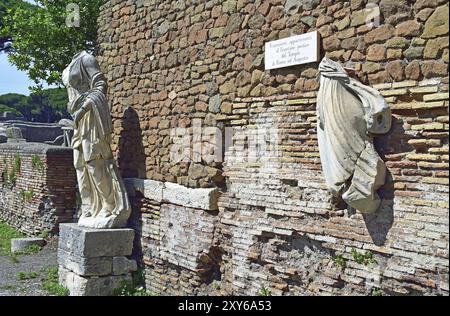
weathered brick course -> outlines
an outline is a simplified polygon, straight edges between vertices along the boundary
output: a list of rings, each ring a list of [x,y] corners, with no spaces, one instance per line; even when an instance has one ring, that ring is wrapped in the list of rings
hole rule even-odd
[[[9,143],[0,145],[0,171],[2,175],[0,193],[0,220],[28,235],[35,235],[45,232],[52,234],[58,233],[59,223],[72,222],[77,208],[76,201],[76,176],[73,164],[73,151],[69,148],[33,143]]]

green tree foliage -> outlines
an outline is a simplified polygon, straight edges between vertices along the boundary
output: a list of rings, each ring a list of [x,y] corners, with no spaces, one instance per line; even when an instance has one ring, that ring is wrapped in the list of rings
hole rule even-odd
[[[57,88],[51,89],[42,90],[42,93],[47,100],[51,108],[54,112],[54,116],[58,118],[58,120],[62,118],[70,118],[69,114],[67,113],[67,109],[68,99],[67,90],[63,88]]]
[[[21,0],[1,0],[0,3],[0,30],[2,29],[4,24],[3,20],[4,20],[7,14],[8,9],[12,9],[15,10],[18,6],[23,6],[27,8],[31,8],[33,6],[28,3]],[[11,43],[12,39],[10,34],[2,34],[0,31],[0,53],[2,52],[6,52],[10,51],[11,47]]]
[[[0,52],[5,51],[10,47],[10,45],[11,39],[9,35],[4,34],[0,34]],[[0,2],[0,29],[3,29],[3,20],[6,15],[6,11],[7,11],[6,7],[10,1],[9,0],[5,0],[5,1]],[[11,6],[11,4],[8,5]]]
[[[0,113],[2,113],[9,112],[13,114],[17,117],[22,117],[23,115],[18,111],[14,108],[12,108],[3,104],[0,104]]]
[[[12,94],[7,94],[0,96],[0,104],[2,104],[19,112],[20,113],[26,118],[31,116],[30,110],[28,107],[28,100],[26,96],[21,94],[10,93]]]
[[[48,123],[52,122],[56,122],[63,118],[69,118],[66,108],[67,108],[68,99],[66,90],[62,88],[57,88],[53,89],[49,89],[43,90],[33,93],[29,96],[25,96],[20,94],[7,94],[0,96],[0,103],[3,107],[0,106],[0,113],[8,111],[9,112],[18,113],[29,121],[44,122]]]
[[[60,84],[62,71],[70,62],[73,56],[81,50],[85,50],[92,53],[96,49],[97,29],[96,23],[99,13],[99,8],[102,0],[36,0],[37,6],[14,5],[15,0],[2,0],[7,13],[0,13],[0,37],[9,38],[12,44],[9,52],[9,61],[20,70],[27,72],[29,77],[37,84],[44,82],[51,84]],[[74,3],[79,6],[79,27],[67,25],[65,20],[72,18],[74,11],[67,6]]]

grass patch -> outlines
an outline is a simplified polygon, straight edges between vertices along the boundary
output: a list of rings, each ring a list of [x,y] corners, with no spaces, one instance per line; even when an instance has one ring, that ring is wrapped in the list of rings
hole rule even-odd
[[[20,155],[18,154],[15,155],[14,166],[14,170],[16,173],[20,173],[21,171],[22,159]]]
[[[46,291],[49,296],[69,296],[69,290],[59,284],[59,281],[58,268],[48,268],[43,270],[46,274],[46,277],[42,284],[42,288]]]
[[[152,293],[148,292],[144,289],[145,279],[145,270],[141,268],[136,271],[137,272],[132,273],[132,282],[122,282],[120,287],[113,291],[113,296],[154,296]]]
[[[148,292],[142,287],[135,287],[132,283],[128,282],[122,282],[120,287],[114,290],[113,292],[113,296],[153,296],[152,294]]]
[[[373,289],[371,293],[371,296],[383,296],[383,291],[380,289]]]
[[[373,253],[369,251],[364,252],[366,253],[358,252],[356,249],[352,248],[351,253],[353,258],[358,264],[362,264],[366,266],[372,264],[377,264],[377,262],[374,258]]]
[[[42,249],[42,247],[38,245],[31,245],[24,249],[24,250],[17,252],[13,253],[16,255],[31,255],[39,253]]]
[[[0,223],[0,256],[3,255],[11,255],[11,239],[24,237],[24,235],[16,230],[5,224],[1,222]]]
[[[28,202],[32,201],[35,196],[34,191],[32,189],[29,191],[22,189],[20,189],[20,193],[23,202]]]
[[[10,258],[11,263],[16,264],[20,262],[17,255],[15,253],[11,253]]]
[[[38,273],[34,272],[27,273],[23,272],[18,272],[18,279],[21,281],[34,279],[38,277],[39,275]]]
[[[332,256],[332,260],[334,264],[338,266],[343,270],[346,268],[347,264],[347,259],[346,259],[341,255],[337,255],[333,257]]]
[[[47,239],[49,236],[49,232],[46,230],[44,230],[37,236],[44,239]]]
[[[260,296],[272,296],[272,294],[270,290],[264,286],[262,286],[258,294]]]
[[[43,172],[45,168],[45,166],[44,164],[38,155],[33,155],[32,158],[32,166],[33,170],[37,170],[41,172]]]
[[[17,285],[2,285],[4,286],[0,286],[0,290],[11,291],[15,291],[19,288],[18,287]]]

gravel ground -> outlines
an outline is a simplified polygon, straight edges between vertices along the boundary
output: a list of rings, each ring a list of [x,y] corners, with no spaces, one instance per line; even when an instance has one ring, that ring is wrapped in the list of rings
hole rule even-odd
[[[13,263],[10,256],[0,256],[0,296],[43,296],[47,294],[42,288],[42,282],[45,278],[46,274],[43,270],[47,268],[57,267],[57,240],[55,239],[47,244],[39,253],[32,255],[26,255],[16,256],[19,262]],[[18,274],[21,272],[28,273],[36,273],[39,275],[36,278],[20,281]]]

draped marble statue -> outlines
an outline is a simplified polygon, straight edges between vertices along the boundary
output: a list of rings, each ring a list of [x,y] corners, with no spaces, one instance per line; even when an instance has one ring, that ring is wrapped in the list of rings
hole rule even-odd
[[[377,90],[366,86],[349,77],[341,65],[325,57],[319,65],[320,81],[320,87],[317,100],[318,128],[318,138],[321,161],[326,182],[333,195],[340,197],[350,206],[364,213],[373,213],[379,208],[381,201],[376,191],[385,183],[386,173],[386,167],[373,146],[373,136],[377,134],[384,134],[388,132],[391,126],[392,119],[390,109],[383,98]]]
[[[82,205],[79,226],[103,229],[125,227],[131,212],[130,204],[126,193],[124,184],[114,160],[110,146],[112,130],[112,123],[109,104],[106,97],[107,89],[106,80],[100,69],[95,57],[84,51],[74,56],[70,65],[63,71],[63,82],[67,88],[69,97],[68,110],[72,116],[74,133],[71,141],[71,145],[74,151],[74,162]]]

